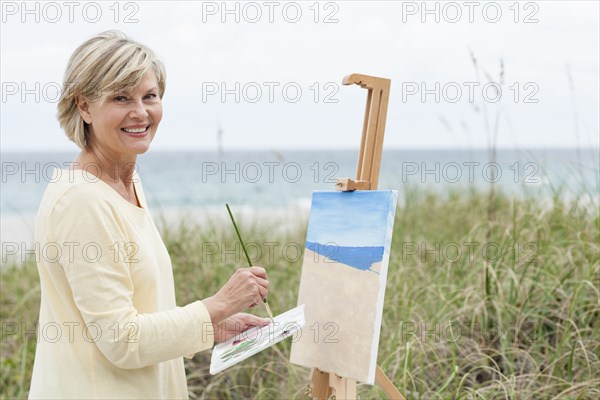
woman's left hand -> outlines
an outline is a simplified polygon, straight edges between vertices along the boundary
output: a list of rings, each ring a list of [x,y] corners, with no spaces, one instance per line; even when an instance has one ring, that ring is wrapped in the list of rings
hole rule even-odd
[[[214,331],[214,340],[216,343],[223,342],[246,330],[256,326],[261,327],[270,324],[270,319],[262,318],[246,313],[238,313],[218,323],[213,323]]]

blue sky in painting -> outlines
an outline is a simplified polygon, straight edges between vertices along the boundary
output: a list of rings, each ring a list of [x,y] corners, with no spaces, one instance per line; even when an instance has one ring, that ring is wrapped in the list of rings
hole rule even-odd
[[[388,223],[388,216],[391,208],[395,207],[395,204],[391,204],[393,197],[391,191],[366,191],[350,192],[314,191],[312,199],[312,204],[307,233],[307,241],[322,243],[334,243],[339,246],[383,246]]]

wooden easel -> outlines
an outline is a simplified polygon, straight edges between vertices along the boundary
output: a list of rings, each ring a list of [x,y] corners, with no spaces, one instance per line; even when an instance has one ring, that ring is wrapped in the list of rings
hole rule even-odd
[[[343,79],[343,85],[359,84],[362,88],[367,88],[368,92],[357,171],[356,180],[349,178],[337,178],[336,190],[344,191],[361,190],[373,190],[377,189],[384,135],[391,80],[387,79],[358,74],[351,74]],[[338,399],[356,399],[356,380],[342,377],[336,374],[321,371],[317,368],[312,368],[310,375],[311,382],[309,392],[311,397],[321,400],[325,400],[333,395]],[[406,400],[379,366],[377,366],[375,378],[375,382],[380,386],[389,399],[398,400]]]

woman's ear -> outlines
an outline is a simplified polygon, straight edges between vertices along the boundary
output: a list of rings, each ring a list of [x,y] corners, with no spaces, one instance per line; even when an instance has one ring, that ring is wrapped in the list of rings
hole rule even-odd
[[[89,111],[89,102],[81,95],[77,95],[75,101],[76,99],[76,102],[77,108],[82,118],[87,124],[91,124],[92,120],[92,119],[91,115]]]

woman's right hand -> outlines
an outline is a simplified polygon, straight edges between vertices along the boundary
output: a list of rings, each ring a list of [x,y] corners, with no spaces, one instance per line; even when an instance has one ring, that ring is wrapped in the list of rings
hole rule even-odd
[[[261,267],[254,266],[249,268],[238,268],[225,285],[214,295],[204,300],[203,301],[211,317],[212,323],[217,323],[260,302],[267,297],[269,284],[267,277],[266,270]]]

